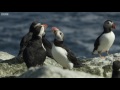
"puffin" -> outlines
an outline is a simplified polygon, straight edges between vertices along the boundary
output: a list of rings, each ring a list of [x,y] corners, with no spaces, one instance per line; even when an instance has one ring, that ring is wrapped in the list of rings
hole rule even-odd
[[[23,59],[26,64],[27,68],[38,66],[44,65],[43,64],[46,58],[46,50],[42,42],[42,37],[45,33],[45,28],[46,30],[47,26],[46,24],[42,24],[41,26],[41,24],[37,24],[37,26],[35,26],[35,30],[34,31],[31,39],[28,43],[24,51],[23,52]]]
[[[120,78],[120,61],[117,60],[113,62],[112,69],[112,78]]]
[[[32,38],[33,33],[35,30],[37,26],[41,25],[42,24],[37,21],[33,21],[30,26],[29,31],[26,35],[22,37],[20,44],[20,48],[19,52],[17,56],[18,61],[22,60],[20,59],[23,58],[23,52],[28,44],[28,43]],[[45,31],[42,38],[42,42],[45,48],[46,48],[47,56],[53,59],[53,57],[51,53],[51,50],[52,46],[51,42],[47,40],[45,36],[46,36],[46,35]]]
[[[96,40],[94,44],[94,48],[92,54],[100,54],[98,55],[102,58],[106,58],[102,56],[101,53],[106,52],[107,54],[108,55],[109,55],[109,51],[114,42],[115,38],[115,33],[114,35],[113,31],[116,27],[113,21],[109,20],[106,20],[103,25],[103,29],[104,29],[102,33]]]
[[[36,26],[40,25],[41,23],[36,22],[38,21],[33,21],[35,22],[32,22],[30,26],[29,31],[25,36],[23,36],[20,42],[20,47],[19,54],[18,52],[17,58],[19,58],[19,59],[23,57],[23,52],[26,47],[28,43],[31,39]]]
[[[83,66],[83,64],[79,61],[81,60],[78,60],[73,52],[65,45],[64,44],[64,36],[63,32],[56,27],[52,27],[52,31],[55,37],[52,45],[52,55],[55,61],[60,64],[63,68],[64,69],[68,69],[79,68]]]

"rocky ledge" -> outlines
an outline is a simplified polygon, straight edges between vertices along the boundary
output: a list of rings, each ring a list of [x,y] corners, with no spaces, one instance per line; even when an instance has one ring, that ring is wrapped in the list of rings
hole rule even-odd
[[[4,52],[0,52],[0,77],[3,78],[111,78],[112,72],[112,65],[113,61],[118,60],[120,60],[120,53],[111,54],[111,55],[105,57],[105,59],[101,59],[100,57],[90,58],[83,58],[79,59],[85,64],[83,67],[79,68],[73,68],[72,70],[68,70],[62,69],[61,65],[60,65],[53,60],[47,57],[46,58],[44,66],[40,67],[33,67],[29,69],[28,70],[22,59],[21,62],[18,62],[16,57],[8,53]]]

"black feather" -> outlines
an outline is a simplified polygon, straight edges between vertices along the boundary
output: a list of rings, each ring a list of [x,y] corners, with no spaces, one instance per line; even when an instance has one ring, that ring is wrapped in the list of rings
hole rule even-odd
[[[100,37],[105,33],[103,33],[95,40],[93,52],[98,49],[98,48],[100,44],[99,39],[100,41]]]
[[[46,58],[46,52],[42,46],[42,39],[39,37],[35,37],[31,39],[28,44],[23,53],[23,58],[28,68],[33,67],[39,65],[43,65],[44,62]]]
[[[28,44],[28,43],[32,38],[33,33],[31,32],[27,33],[21,40],[20,45],[20,49],[18,55],[18,57],[22,57],[23,56],[23,52],[26,47]]]

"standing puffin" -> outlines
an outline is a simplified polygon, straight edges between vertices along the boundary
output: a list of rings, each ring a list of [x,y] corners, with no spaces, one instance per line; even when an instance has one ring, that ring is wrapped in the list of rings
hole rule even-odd
[[[94,44],[94,49],[92,54],[100,54],[98,55],[102,58],[101,54],[102,52],[106,52],[108,56],[109,54],[109,50],[112,45],[113,45],[115,38],[115,36],[113,32],[113,29],[115,29],[115,25],[113,21],[109,20],[106,20],[104,23],[103,27],[104,31],[103,32],[96,40]]]
[[[39,65],[43,65],[44,62],[46,58],[46,50],[42,42],[42,37],[45,33],[44,30],[46,29],[47,25],[43,24],[44,25],[38,24],[39,25],[35,26],[35,29],[33,33],[32,38],[28,43],[28,44],[23,52],[23,58],[28,68],[33,67]]]
[[[72,69],[73,67],[78,68],[82,66],[82,63],[78,60],[77,59],[73,52],[63,44],[64,38],[64,34],[56,27],[52,27],[52,30],[55,36],[55,37],[52,47],[52,53],[53,57],[56,61],[57,62],[61,65],[62,65],[64,69]]]
[[[36,21],[35,21],[31,23],[33,24],[30,25],[29,31],[26,35],[22,37],[20,44],[20,48],[17,58],[21,59],[22,56],[23,58],[23,52],[26,47],[28,44],[28,43],[31,39],[36,26],[40,25],[41,24]]]
[[[33,32],[35,31],[37,26],[38,26],[42,24],[37,21],[36,21],[32,22],[32,24],[30,26],[29,31],[22,39],[20,43],[20,49],[17,57],[18,61],[19,59],[20,61],[23,56],[23,52],[28,44],[28,43],[32,38]],[[45,37],[46,33],[45,35],[45,32],[44,32],[42,40],[44,46],[45,46],[47,54],[48,57],[53,58],[51,52],[52,45]]]

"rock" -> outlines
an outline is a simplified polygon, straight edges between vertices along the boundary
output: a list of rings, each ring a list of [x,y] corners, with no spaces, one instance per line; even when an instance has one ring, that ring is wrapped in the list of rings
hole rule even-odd
[[[25,63],[19,64],[12,64],[4,63],[0,63],[0,77],[13,76],[18,76],[22,74],[23,72],[27,71],[27,67],[26,67]]]
[[[12,55],[5,52],[0,51],[0,62],[4,60],[10,59],[16,57]]]
[[[17,60],[18,59],[14,56],[5,52],[0,52],[0,57],[1,61],[0,66],[0,77],[2,78],[7,77],[5,78],[20,77],[31,77],[33,76],[29,76],[31,75],[35,75],[34,77],[39,77],[41,78],[50,77],[48,78],[53,77],[68,77],[66,78],[71,77],[75,77],[73,78],[82,77],[80,78],[85,77],[81,75],[83,74],[84,72],[84,74],[86,78],[90,76],[91,74],[91,78],[93,76],[98,77],[111,78],[112,72],[112,65],[113,61],[118,60],[120,60],[120,54],[118,53],[112,54],[108,56],[105,57],[105,59],[101,59],[100,57],[90,58],[79,58],[79,60],[81,60],[85,65],[83,67],[79,68],[73,68],[73,70],[63,70],[62,66],[59,64],[54,60],[47,57],[46,58],[45,62],[43,67],[36,67],[29,70],[27,68],[25,64],[22,59],[21,57],[21,62]],[[40,73],[36,71],[40,71],[42,73]],[[68,72],[69,74],[68,74],[64,72]],[[29,75],[27,73],[31,74]],[[75,74],[75,75],[73,74],[74,72]],[[39,75],[36,75],[37,73]],[[70,73],[72,75],[69,75]],[[53,74],[54,76],[51,75]],[[46,74],[47,73],[49,74]],[[49,76],[50,75],[52,76]]]
[[[111,56],[106,56],[105,59],[101,59],[100,57],[94,58],[91,59],[86,61],[85,63],[86,67],[83,67],[78,70],[82,71],[93,74],[94,75],[98,75],[103,77],[110,78],[112,74],[112,64],[114,60],[113,57],[113,55],[109,55]],[[109,67],[109,68],[106,67],[110,66]]]
[[[102,78],[104,77],[89,74],[87,73],[75,71],[66,70],[58,67],[47,65],[49,66],[37,67],[33,67],[31,68],[26,72],[22,75],[18,77],[20,78]]]
[[[16,57],[12,55],[5,52],[0,52],[0,57],[1,61],[0,66],[0,75],[1,79],[3,77],[9,77],[9,76],[13,77],[21,75],[23,72],[27,71],[27,67],[26,67],[25,63],[19,63],[16,59]]]
[[[114,57],[120,57],[120,53],[116,53],[115,52]]]

